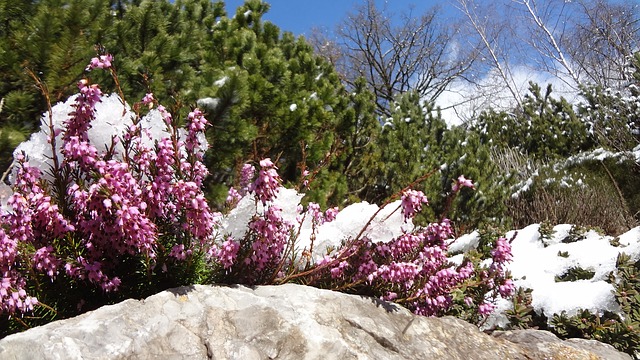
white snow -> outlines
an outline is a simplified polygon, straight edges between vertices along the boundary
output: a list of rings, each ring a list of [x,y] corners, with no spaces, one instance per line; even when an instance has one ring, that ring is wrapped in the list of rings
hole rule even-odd
[[[297,104],[293,103],[295,104],[291,104],[289,108],[291,112],[295,111],[297,108]]]
[[[202,108],[211,110],[216,108],[221,100],[219,98],[215,98],[207,97],[206,98],[202,98],[197,100],[197,105]]]
[[[91,127],[88,131],[89,142],[97,148],[99,153],[104,152],[111,143],[113,137],[120,139],[132,124],[135,116],[128,104],[124,104],[116,94],[102,96],[102,101],[95,105],[95,118],[91,122]],[[48,142],[49,134],[49,113],[45,113],[41,120],[41,130],[31,135],[30,139],[20,144],[14,151],[14,157],[23,152],[27,157],[29,164],[40,169],[45,180],[51,180],[50,169],[52,150],[51,146]],[[142,130],[142,144],[149,147],[153,147],[156,140],[170,136],[160,112],[156,109],[151,109],[148,114],[141,118],[138,124]],[[55,131],[61,129],[64,122],[74,110],[72,106],[75,102],[76,96],[72,96],[66,102],[53,105],[51,118]],[[63,145],[61,133],[56,136],[56,151],[58,158],[62,159],[61,150]],[[123,150],[122,142],[118,140],[115,147],[116,153],[115,158],[119,160]],[[208,144],[203,134],[199,134],[198,139],[201,144],[200,149],[206,149]],[[184,129],[178,129],[179,140],[185,140],[187,135]],[[8,180],[12,182],[13,174]]]
[[[104,151],[107,144],[111,144],[112,136],[121,136],[132,123],[134,114],[128,105],[124,105],[117,95],[113,94],[102,97],[102,101],[95,105],[95,120],[91,122],[91,127],[88,132],[89,141],[94,144],[99,152]],[[50,159],[53,151],[47,141],[49,132],[49,114],[45,113],[41,119],[41,131],[31,135],[30,139],[20,144],[14,151],[14,157],[23,151],[27,157],[30,165],[39,168],[44,175],[49,169]],[[66,102],[56,104],[52,109],[52,118],[54,129],[61,129],[69,114],[75,109],[71,106],[75,103],[76,95],[69,98]],[[57,154],[61,159],[62,134],[56,136]],[[119,142],[116,147],[116,151],[122,153],[122,146]],[[51,178],[45,174],[44,178]]]
[[[516,287],[532,288],[532,305],[538,313],[544,312],[547,317],[566,311],[567,315],[575,315],[579,309],[588,309],[599,314],[603,311],[620,312],[613,295],[613,286],[605,281],[609,273],[615,270],[615,265],[618,254],[623,252],[635,259],[640,258],[640,227],[636,227],[619,237],[620,247],[611,246],[610,241],[613,237],[600,235],[594,231],[590,231],[583,235],[584,239],[569,243],[561,242],[568,236],[571,225],[559,225],[554,227],[555,234],[546,242],[541,239],[538,230],[540,225],[534,224],[518,231],[512,243],[513,261],[508,267],[513,276]],[[554,277],[563,275],[568,269],[576,267],[595,272],[593,279],[573,281],[556,282]],[[496,313],[485,326],[504,325],[507,319]],[[498,302],[498,313],[511,308],[511,303],[503,300]],[[506,235],[509,239],[517,232],[513,231]],[[559,256],[559,252],[568,253],[568,257]]]
[[[225,84],[229,79],[229,77],[227,76],[224,77],[214,82],[214,86],[221,87],[225,85]]]
[[[361,202],[346,207],[339,213],[334,221],[322,224],[317,229],[316,237],[313,247],[315,256],[317,260],[325,255],[327,247],[331,246],[336,247],[340,245],[340,241],[355,238],[364,226],[379,208],[377,205]],[[367,236],[376,242],[387,242],[413,228],[413,224],[409,222],[405,223],[399,209],[400,200],[390,204],[378,213],[363,236]],[[304,195],[292,189],[281,188],[273,204],[279,206],[282,210],[282,215],[285,220],[295,225],[294,231],[301,230],[295,246],[300,250],[309,249],[311,244],[312,226],[311,219],[307,216],[301,226],[296,218],[298,217],[297,206]],[[261,213],[264,207],[261,202],[256,202],[254,196],[245,196],[238,204],[222,221],[222,232],[231,235],[236,239],[242,239],[247,229],[248,222],[255,213]]]

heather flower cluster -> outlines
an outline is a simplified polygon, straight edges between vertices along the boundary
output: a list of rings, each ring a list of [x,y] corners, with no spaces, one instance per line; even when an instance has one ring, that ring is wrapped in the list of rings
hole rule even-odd
[[[412,190],[414,189],[410,189],[403,192],[401,199],[402,212],[406,222],[406,220],[414,218],[416,214],[420,212],[423,204],[428,204],[427,198],[422,191]]]
[[[504,271],[504,265],[510,258],[497,255],[510,251],[508,242],[497,241],[493,253],[497,254],[489,268],[484,267],[468,259],[457,265],[448,260],[448,245],[453,235],[453,231],[450,222],[446,219],[440,223],[434,223],[404,234],[386,243],[375,243],[365,237],[357,244],[357,248],[347,252],[338,251],[335,256],[326,256],[318,263],[318,267],[323,268],[328,278],[318,277],[316,281],[329,281],[330,287],[343,287],[350,282],[355,286],[364,282],[373,293],[366,294],[380,296],[383,300],[396,301],[418,314],[429,316],[445,315],[455,304],[471,310],[476,309],[479,315],[488,315],[494,307],[490,301],[485,301],[485,296],[495,299],[494,292],[506,298],[513,294],[513,284]],[[473,297],[457,295],[465,289],[468,293],[479,278],[483,278],[477,289],[483,290],[476,295],[476,301],[481,305],[475,305]]]
[[[18,154],[12,194],[7,201],[8,210],[0,210],[0,269],[2,273],[0,313],[12,314],[30,311],[39,301],[28,293],[33,285],[46,279],[76,286],[94,286],[105,292],[117,292],[132,272],[154,273],[180,262],[189,262],[196,253],[206,253],[215,247],[216,229],[220,215],[211,211],[201,188],[207,171],[202,161],[206,147],[203,136],[208,123],[202,112],[196,109],[189,114],[185,133],[174,127],[172,116],[161,105],[157,108],[164,130],[162,138],[152,138],[150,129],[143,127],[140,115],[132,117],[123,134],[113,137],[110,144],[93,144],[88,134],[96,114],[95,108],[103,96],[98,85],[82,80],[71,111],[58,129],[49,116],[48,142],[51,147],[53,180],[45,180],[40,169],[30,166],[28,158]],[[92,59],[87,69],[109,69],[113,59],[109,54]],[[151,108],[155,101],[153,94],[147,94],[141,103]],[[117,152],[115,146],[120,141],[123,151]],[[23,268],[30,263],[31,270]],[[129,283],[130,288],[138,285]]]
[[[280,187],[281,180],[277,172],[277,168],[269,158],[267,158],[260,161],[260,166],[261,168],[254,183],[249,186],[249,191],[254,192],[259,200],[264,204],[274,198]]]

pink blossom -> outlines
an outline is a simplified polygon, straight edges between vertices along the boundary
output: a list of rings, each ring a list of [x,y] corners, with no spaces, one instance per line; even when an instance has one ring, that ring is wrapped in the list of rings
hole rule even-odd
[[[153,107],[153,104],[155,100],[153,93],[145,93],[147,94],[143,97],[142,102],[144,105],[148,105],[150,109],[151,108]]]
[[[169,256],[173,257],[178,260],[185,260],[187,257],[192,255],[192,250],[190,249],[185,250],[185,248],[184,244],[179,244],[173,246]]]
[[[330,222],[334,221],[336,217],[339,212],[339,208],[337,207],[333,207],[331,208],[330,208],[325,211],[324,218],[325,222]]]
[[[172,122],[172,116],[166,109],[163,105],[159,105],[157,108],[161,115],[167,126],[170,126]]]
[[[475,189],[475,186],[472,181],[473,180],[467,179],[463,176],[465,175],[460,175],[457,180],[452,187],[452,191],[455,192],[459,191],[462,187],[468,187],[474,189]]]
[[[319,204],[312,202],[308,203],[307,212],[312,218],[312,222],[313,220],[314,224],[320,225],[324,223],[325,219],[324,220],[324,215],[320,208]]]
[[[228,195],[226,199],[226,203],[229,204],[233,204],[237,202],[242,199],[242,197],[238,191],[233,187],[230,187],[228,191]]]
[[[253,180],[255,173],[255,168],[250,164],[244,164],[241,171],[240,176],[240,180],[239,184],[240,188],[240,194],[244,196],[249,190],[249,188]]]
[[[499,285],[498,289],[500,294],[503,298],[507,298],[511,296],[515,293],[515,286],[512,280],[510,279],[505,279],[503,284]]]
[[[58,273],[57,269],[59,264],[59,260],[55,257],[54,250],[52,246],[47,246],[41,248],[37,250],[33,257],[34,267],[39,271],[46,273],[49,277],[53,279]]]
[[[507,262],[510,262],[513,258],[511,251],[511,246],[508,240],[504,238],[500,237],[496,241],[494,248],[491,252],[491,254],[495,263],[503,264]]]
[[[266,209],[263,216],[258,216],[250,222],[249,227],[255,237],[252,246],[253,254],[247,259],[249,263],[255,266],[256,271],[260,271],[270,264],[274,264],[275,262],[279,261],[286,244],[289,239],[293,225],[281,218],[281,209],[273,204]]]
[[[86,68],[87,71],[92,70],[98,68],[103,69],[107,69],[111,68],[112,64],[111,63],[113,59],[112,55],[111,54],[107,54],[105,55],[101,55],[97,57],[92,58],[89,64]]]
[[[238,242],[234,241],[232,237],[228,237],[219,250],[215,252],[214,256],[218,259],[225,269],[231,268],[236,261],[237,255],[240,248],[240,244]]]
[[[260,170],[256,179],[249,189],[250,191],[254,192],[258,198],[263,204],[274,199],[280,187],[280,178],[277,172],[277,168],[268,157],[260,161],[261,170]]]
[[[478,310],[479,314],[484,315],[488,315],[492,313],[495,307],[492,303],[485,302],[481,304],[480,304],[478,308]]]
[[[403,192],[401,200],[402,212],[406,223],[407,219],[412,219],[422,208],[422,204],[428,204],[428,201],[426,197],[423,192],[415,190],[410,189]]]

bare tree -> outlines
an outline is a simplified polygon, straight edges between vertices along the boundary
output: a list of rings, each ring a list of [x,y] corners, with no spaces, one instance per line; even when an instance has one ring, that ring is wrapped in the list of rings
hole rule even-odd
[[[481,82],[478,79],[470,81],[480,90],[476,93],[481,97],[489,97],[499,92],[493,86],[497,84],[506,88],[513,98],[519,108],[522,103],[522,94],[514,80],[510,64],[513,48],[513,44],[504,42],[513,38],[513,29],[508,22],[506,14],[499,14],[496,9],[485,8],[481,8],[472,0],[458,0],[458,8],[466,18],[472,30],[479,37],[482,48],[482,55],[481,59],[485,66],[476,66],[481,68],[480,72],[490,72],[486,68],[493,69],[494,77],[497,81]],[[485,102],[484,105],[492,105]]]
[[[625,85],[628,78],[629,61],[633,53],[640,50],[640,32],[639,7],[638,3],[600,0],[498,0],[489,4],[475,0],[457,0],[457,7],[466,19],[468,27],[483,46],[482,59],[475,64],[471,72],[490,74],[508,90],[517,106],[521,104],[523,90],[514,78],[514,66],[526,66],[531,74],[546,74],[564,83],[565,87],[577,91],[581,86],[592,84],[619,89]],[[476,82],[479,92],[487,96],[492,96],[492,89],[487,89],[486,83]]]
[[[352,86],[358,77],[364,77],[376,97],[377,112],[382,115],[390,115],[389,106],[398,94],[415,89],[425,101],[433,101],[442,93],[453,80],[461,76],[472,64],[476,54],[467,48],[461,49],[453,39],[457,29],[449,23],[441,22],[439,10],[435,8],[419,16],[415,16],[412,9],[395,18],[384,8],[378,9],[373,0],[367,0],[338,25],[336,42],[330,42],[326,36],[313,35],[311,39],[318,51],[332,60],[344,77],[345,82]]]
[[[539,69],[548,73],[563,81],[572,88],[577,89],[581,83],[575,71],[574,66],[569,57],[565,55],[566,49],[561,46],[566,36],[566,31],[568,24],[567,20],[570,16],[571,8],[571,2],[554,0],[545,1],[527,0],[513,0],[513,2],[523,10],[522,22],[525,26],[523,33],[523,38],[537,56]]]
[[[604,88],[618,88],[630,79],[630,63],[634,53],[640,50],[640,5],[635,2],[613,2],[602,0],[591,1],[581,0],[576,2],[583,16],[574,18],[574,24],[563,44],[576,66],[577,75],[586,81]]]

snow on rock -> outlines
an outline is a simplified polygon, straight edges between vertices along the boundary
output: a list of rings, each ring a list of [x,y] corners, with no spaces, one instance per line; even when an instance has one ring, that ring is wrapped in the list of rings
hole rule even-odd
[[[452,240],[449,244],[449,252],[452,253],[466,252],[477,247],[479,243],[480,239],[480,235],[478,231],[473,231],[472,233],[461,236],[459,238]]]
[[[207,98],[202,98],[197,100],[197,106],[212,111],[210,110],[215,110],[220,102],[220,98],[205,97]]]
[[[257,201],[253,195],[249,195],[242,198],[234,209],[229,212],[221,221],[221,231],[225,234],[231,235],[234,239],[239,240],[243,238],[248,229],[248,225],[251,219],[256,213],[261,214],[264,210],[264,205],[259,201]],[[278,206],[282,211],[281,215],[284,220],[292,224],[297,224],[296,218],[298,214],[296,207],[304,195],[299,193],[294,189],[290,189],[280,188],[273,203],[269,204]]]
[[[377,205],[364,202],[349,205],[338,213],[334,221],[323,224],[318,227],[316,237],[314,244],[314,257],[317,259],[323,256],[326,252],[327,247],[339,247],[342,241],[355,238],[366,225],[369,220],[379,209]],[[377,214],[363,234],[374,242],[388,242],[405,232],[414,227],[410,222],[405,223],[402,215],[399,209],[400,204],[400,200],[389,204]],[[303,226],[298,243],[301,249],[309,248],[312,229],[309,222],[308,226]]]
[[[313,245],[315,258],[318,259],[324,256],[328,247],[339,247],[342,241],[355,238],[370,219],[380,208],[376,205],[363,202],[350,205],[339,212],[334,221],[319,225],[316,230],[316,238]],[[376,215],[363,234],[375,242],[387,242],[413,228],[412,221],[404,222],[400,209],[400,200],[389,204]],[[309,215],[305,217],[301,225],[298,220],[302,220],[302,215],[298,213],[297,206],[304,195],[298,193],[293,189],[280,188],[273,204],[281,208],[283,218],[295,226],[294,231],[300,231],[296,244],[296,250],[309,249],[311,245],[312,221]],[[264,208],[263,204],[255,201],[255,196],[245,196],[230,213],[223,218],[221,224],[221,232],[232,236],[236,239],[242,239],[247,231],[247,225],[254,214],[263,212]]]
[[[95,120],[91,122],[91,127],[88,132],[89,140],[100,151],[105,150],[105,144],[111,144],[112,136],[121,136],[132,122],[134,114],[128,105],[124,105],[120,98],[114,94],[103,96],[102,101],[96,104],[95,111]],[[20,144],[14,151],[14,157],[24,152],[28,159],[30,165],[39,168],[44,175],[49,169],[50,159],[52,155],[51,147],[47,140],[49,136],[49,113],[45,113],[41,119],[41,130],[31,135],[30,139]],[[73,108],[77,95],[73,95],[66,102],[56,104],[52,109],[52,120],[54,129],[62,129],[64,122],[75,109]],[[60,150],[62,146],[62,134],[58,134],[56,141],[58,158],[62,157]],[[117,144],[116,149],[119,153],[122,149],[122,144]]]
[[[11,210],[7,202],[13,191],[11,187],[7,185],[2,182],[0,182],[0,211],[7,211]]]
[[[102,96],[102,101],[95,105],[95,117],[91,122],[91,126],[88,132],[89,142],[95,146],[99,153],[104,152],[111,145],[113,137],[117,138],[115,149],[116,153],[115,158],[119,159],[124,150],[123,146],[120,140],[127,130],[133,123],[135,115],[128,104],[123,103],[119,96],[115,94]],[[49,172],[51,164],[52,151],[51,146],[48,142],[49,136],[49,113],[45,113],[41,120],[41,128],[39,132],[32,134],[29,140],[22,143],[14,150],[14,158],[23,152],[27,157],[29,164],[40,169],[45,180],[52,180]],[[142,130],[142,145],[153,148],[156,140],[169,137],[163,117],[157,109],[151,109],[148,114],[141,118],[138,124]],[[51,120],[55,130],[63,129],[65,121],[69,118],[69,114],[75,110],[73,106],[78,95],[74,95],[65,102],[56,104],[52,109]],[[63,158],[61,150],[63,146],[62,133],[56,135],[56,153],[59,159]],[[209,146],[204,135],[199,133],[200,150],[204,150]],[[181,127],[178,131],[179,140],[185,140],[188,134]],[[8,180],[12,182],[12,176]],[[187,150],[183,148],[183,153]]]

